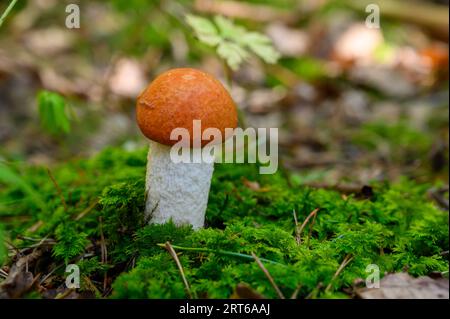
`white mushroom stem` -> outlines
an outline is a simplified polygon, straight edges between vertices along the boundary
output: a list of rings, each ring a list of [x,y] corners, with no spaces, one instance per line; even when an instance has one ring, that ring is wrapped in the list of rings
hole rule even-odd
[[[171,220],[177,225],[191,224],[195,230],[203,227],[211,180],[214,167],[214,163],[175,163],[171,160],[170,153],[171,147],[150,140],[150,146],[148,157],[146,179],[146,186],[147,196],[145,209],[145,213],[150,223],[156,223],[160,224],[168,222]]]

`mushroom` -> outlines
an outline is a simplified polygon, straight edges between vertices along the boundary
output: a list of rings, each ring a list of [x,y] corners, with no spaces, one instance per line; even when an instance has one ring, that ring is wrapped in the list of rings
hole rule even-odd
[[[145,215],[150,223],[165,223],[171,220],[177,225],[191,224],[195,230],[203,227],[214,162],[196,158],[197,162],[174,162],[171,158],[171,148],[180,141],[171,139],[171,134],[177,127],[189,131],[189,151],[199,150],[206,145],[211,145],[211,141],[202,139],[198,141],[194,140],[195,131],[194,121],[201,121],[201,137],[206,129],[213,128],[220,130],[221,136],[219,143],[223,142],[230,136],[228,128],[234,129],[237,125],[237,114],[236,107],[230,95],[221,83],[211,75],[196,69],[186,68],[180,68],[167,71],[158,76],[138,97],[136,110],[137,122],[142,132],[150,141],[146,177],[146,196]]]

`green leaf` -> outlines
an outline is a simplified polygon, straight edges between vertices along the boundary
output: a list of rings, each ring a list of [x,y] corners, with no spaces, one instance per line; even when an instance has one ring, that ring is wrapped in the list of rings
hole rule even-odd
[[[214,16],[214,21],[218,27],[219,30],[222,37],[225,39],[233,40],[237,42],[246,32],[245,28],[235,25],[231,20],[227,19],[222,16]]]
[[[246,59],[247,59],[249,55],[247,51],[235,43],[223,41],[219,45],[217,49],[218,55],[225,60],[232,70],[237,70],[240,64]]]
[[[37,98],[38,102],[39,114],[41,122],[42,127],[48,132],[55,135],[62,133],[69,133],[71,128],[68,109],[67,105],[63,97],[58,94],[52,92],[46,91],[40,91]]]
[[[205,18],[192,15],[186,15],[187,22],[194,30],[199,40],[208,45],[216,48],[217,54],[224,60],[232,70],[237,70],[242,63],[250,56],[250,51],[262,59],[267,63],[276,63],[281,55],[273,47],[270,39],[266,36],[257,32],[250,32],[243,27],[235,24],[230,20],[222,16],[214,16],[214,23]]]
[[[192,15],[186,15],[186,21],[194,30],[196,34],[200,41],[206,44],[211,46],[215,46],[220,43],[221,39],[216,28],[212,22],[205,18],[200,17]]]
[[[46,211],[46,205],[39,192],[37,191],[29,184],[18,174],[12,169],[0,161],[0,182],[5,183],[10,185],[14,185],[21,189],[24,193],[28,195],[32,200],[42,211]]]
[[[252,51],[267,63],[272,64],[276,63],[280,57],[280,55],[274,48],[271,43],[271,40],[266,36],[262,34],[254,32],[250,32],[245,34],[241,39],[242,43],[245,43],[250,49]]]

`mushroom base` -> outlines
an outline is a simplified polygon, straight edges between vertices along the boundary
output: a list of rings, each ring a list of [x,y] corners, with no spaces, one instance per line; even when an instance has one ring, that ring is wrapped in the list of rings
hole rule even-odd
[[[203,227],[209,192],[212,174],[214,169],[214,163],[175,163],[171,160],[170,153],[171,147],[155,142],[151,141],[148,155],[146,181],[146,187],[147,197],[145,211],[146,218],[151,223],[156,223],[160,224],[168,222],[171,220],[177,225],[191,224],[195,230]]]

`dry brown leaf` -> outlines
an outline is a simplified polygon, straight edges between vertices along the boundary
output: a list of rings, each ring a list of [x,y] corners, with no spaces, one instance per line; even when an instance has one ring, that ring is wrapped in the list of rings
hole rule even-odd
[[[38,259],[42,256],[42,250],[35,250],[30,254],[25,256],[18,259],[16,263],[12,266],[7,278],[1,283],[0,288],[0,299],[19,298],[26,294],[36,282],[39,276],[39,275],[35,277],[31,272],[27,271],[27,268]]]
[[[256,192],[265,192],[269,191],[269,188],[267,187],[261,187],[259,183],[258,182],[250,181],[245,178],[243,180],[244,187],[245,186],[250,189]]]
[[[417,278],[415,278],[406,273],[398,273],[385,276],[380,282],[380,288],[371,288],[357,289],[356,294],[363,299],[449,299],[449,280],[445,278],[434,279],[425,276]]]
[[[239,283],[236,287],[233,293],[230,298],[233,299],[265,299],[267,298],[256,291],[246,283]]]

